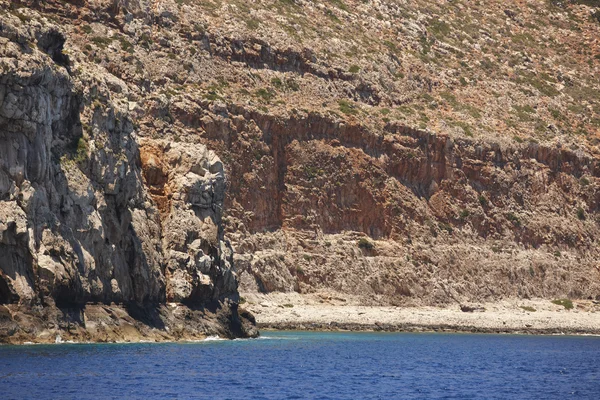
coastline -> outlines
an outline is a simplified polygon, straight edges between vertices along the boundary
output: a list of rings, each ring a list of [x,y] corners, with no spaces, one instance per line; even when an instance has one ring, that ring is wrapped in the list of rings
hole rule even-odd
[[[258,330],[352,331],[379,332],[438,332],[506,334],[561,335],[600,335],[600,304],[587,300],[573,300],[574,308],[569,310],[546,299],[534,299],[530,300],[514,299],[471,305],[478,311],[466,312],[457,304],[442,307],[416,306],[404,307],[394,306],[360,305],[359,300],[332,294],[300,295],[296,294],[247,294],[245,308],[255,315]]]
[[[224,302],[213,308],[191,308],[181,303],[171,303],[141,307],[119,304],[87,304],[74,308],[59,308],[55,307],[35,308],[19,305],[0,305],[0,344],[20,345],[25,344],[109,343],[147,343],[203,341],[211,337],[227,338],[232,339],[258,336],[252,316],[239,309],[236,303]]]

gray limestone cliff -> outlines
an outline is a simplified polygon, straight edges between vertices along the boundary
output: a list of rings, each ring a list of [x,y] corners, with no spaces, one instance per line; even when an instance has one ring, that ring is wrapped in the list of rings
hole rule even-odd
[[[18,26],[15,15],[0,15],[0,341],[55,341],[55,337],[92,340],[119,340],[193,338],[209,334],[220,334],[228,337],[255,335],[250,315],[239,316],[237,309],[237,280],[233,269],[231,248],[223,239],[221,216],[225,190],[224,166],[215,154],[202,145],[170,145],[165,142],[144,142],[144,157],[140,157],[140,148],[125,84],[101,69],[72,70],[63,48],[65,37],[58,27],[45,20]],[[165,185],[170,188],[169,198],[158,205],[152,191],[164,190]]]

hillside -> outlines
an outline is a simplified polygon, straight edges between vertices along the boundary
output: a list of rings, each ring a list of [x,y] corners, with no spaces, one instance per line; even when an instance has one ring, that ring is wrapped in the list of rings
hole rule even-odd
[[[237,287],[243,293],[296,292],[330,292],[358,298],[362,305],[439,305],[518,298],[600,299],[599,151],[600,125],[600,3],[593,1],[307,1],[278,0],[236,1],[53,0],[0,2],[2,53],[0,209],[3,252],[28,262],[1,261],[0,293],[5,304],[35,298],[41,289],[34,276],[44,269],[76,271],[81,287],[67,283],[66,298],[76,293],[81,302],[210,301],[237,297]],[[110,232],[109,218],[120,220],[114,235],[83,233],[94,222]],[[31,267],[27,283],[7,271]],[[35,151],[19,152],[18,148],[43,149],[43,169]],[[29,97],[46,99],[36,110]],[[63,201],[65,187],[78,195]],[[51,297],[60,299],[60,291],[50,284]],[[142,252],[146,258],[139,266],[133,255]],[[70,246],[56,244],[54,236],[62,237]],[[85,253],[72,248],[74,242],[84,245]],[[199,254],[211,257],[212,271]],[[138,281],[149,288],[124,287]],[[105,272],[89,274],[88,265]],[[123,270],[122,281],[112,270]]]

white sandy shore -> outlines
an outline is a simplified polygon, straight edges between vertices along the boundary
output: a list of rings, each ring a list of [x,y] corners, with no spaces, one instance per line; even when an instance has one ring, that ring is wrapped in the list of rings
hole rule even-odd
[[[259,327],[264,329],[351,330],[426,331],[504,332],[511,333],[600,334],[600,305],[588,300],[574,301],[574,309],[568,310],[546,299],[524,300],[519,299],[479,304],[486,310],[481,312],[463,312],[458,304],[443,308],[425,307],[361,306],[351,299],[336,295],[321,294],[315,295],[284,294],[280,293],[267,295],[246,293],[242,296],[246,299],[245,308],[254,313]],[[526,310],[520,307],[532,307],[536,312]]]

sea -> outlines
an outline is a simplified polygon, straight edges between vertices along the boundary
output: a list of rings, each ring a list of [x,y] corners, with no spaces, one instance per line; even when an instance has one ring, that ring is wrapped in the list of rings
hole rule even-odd
[[[75,344],[0,346],[0,399],[327,399],[600,399],[600,338],[591,336],[542,336],[406,333],[331,333],[309,332],[264,332],[260,338],[230,341],[213,338],[194,343]]]

